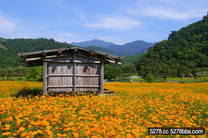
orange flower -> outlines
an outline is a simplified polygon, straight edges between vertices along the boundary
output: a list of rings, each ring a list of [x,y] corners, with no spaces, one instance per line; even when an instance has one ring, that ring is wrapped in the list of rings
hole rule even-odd
[[[208,108],[208,90],[207,83],[193,83],[189,84],[169,83],[105,83],[103,87],[114,91],[115,95],[113,96],[85,96],[87,95],[73,97],[69,96],[59,97],[44,96],[28,97],[27,98],[21,97],[17,98],[9,96],[0,98],[0,125],[1,125],[0,129],[2,137],[9,137],[10,134],[15,137],[21,136],[34,137],[40,136],[51,137],[59,136],[60,137],[119,137],[144,137],[148,136],[147,131],[148,127],[194,127],[201,126],[205,128],[206,132],[205,137],[207,136],[208,126],[207,128],[208,120],[206,117]],[[38,87],[41,88],[43,83],[37,82],[8,82],[0,81],[0,95],[4,93],[8,94],[15,93],[22,89],[25,85],[32,88]],[[18,130],[15,133],[14,130]]]
[[[4,136],[7,136],[11,134],[11,132],[6,132],[1,134]]]

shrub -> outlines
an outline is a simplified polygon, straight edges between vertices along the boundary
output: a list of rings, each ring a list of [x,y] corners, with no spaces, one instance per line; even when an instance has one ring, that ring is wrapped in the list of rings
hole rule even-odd
[[[147,74],[146,74],[144,78],[146,82],[149,82],[150,83],[155,81],[155,77],[150,73],[149,73]]]

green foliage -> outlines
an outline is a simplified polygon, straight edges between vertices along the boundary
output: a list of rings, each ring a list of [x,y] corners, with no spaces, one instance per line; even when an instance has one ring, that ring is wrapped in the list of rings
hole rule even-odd
[[[30,67],[32,68],[22,67],[10,68],[0,69],[0,80],[25,80],[25,76],[26,78],[26,80],[33,81],[42,81],[43,77],[42,75],[43,73],[43,67],[41,66],[37,66],[39,67]]]
[[[155,77],[150,73],[146,74],[144,77],[145,81],[150,83],[155,81]]]
[[[185,77],[183,78],[167,78],[167,82],[172,82],[187,83],[197,83],[204,82],[208,82],[208,79],[206,78],[201,77],[203,78],[198,77],[200,78],[190,77]]]
[[[142,54],[138,54],[136,55],[129,56],[123,57],[122,58],[122,62],[121,60],[122,66],[129,65],[134,65],[135,61],[141,58]]]
[[[136,68],[132,65],[126,65],[122,67],[118,66],[109,65],[105,65],[104,70],[104,78],[108,80],[120,80],[124,77],[132,76],[136,76],[137,74]]]
[[[178,31],[174,31],[170,34],[168,39],[156,44],[155,46],[148,49],[148,53],[142,56],[142,58],[136,61],[136,66],[138,71],[140,75],[144,77],[149,73],[154,74],[155,78],[156,77],[166,78],[172,76],[174,77],[196,76],[196,72],[195,68],[203,68],[208,67],[208,38],[205,34],[208,30],[208,21],[205,17],[204,20],[191,24],[188,26],[183,28]]]
[[[104,78],[110,80],[114,79],[114,81],[116,77],[120,75],[122,71],[121,68],[112,66],[113,65],[105,65],[104,70]]]
[[[136,68],[132,65],[125,65],[121,68],[122,72],[121,76],[125,77],[137,75],[137,73]]]
[[[8,39],[0,38],[0,68],[7,68],[12,67],[25,66],[25,63],[21,62],[20,59],[17,54],[19,53],[37,51],[51,49],[64,48],[71,47],[71,45],[64,43],[56,42],[55,40],[51,39],[40,38],[38,39]]]
[[[41,66],[37,66],[39,67],[31,67],[28,72],[26,76],[26,79],[34,81],[42,81],[43,79],[43,67]]]
[[[19,67],[12,68],[8,68],[4,69],[6,68],[2,69],[0,67],[0,79],[3,80],[7,79],[8,80],[12,80],[12,77],[14,77],[18,80],[19,79],[21,79],[27,74],[28,70],[26,67],[21,67],[21,66]]]

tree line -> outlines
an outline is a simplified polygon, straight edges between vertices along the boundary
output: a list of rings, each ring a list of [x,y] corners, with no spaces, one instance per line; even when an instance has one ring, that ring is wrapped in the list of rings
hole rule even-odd
[[[22,67],[8,68],[0,69],[0,80],[21,80],[38,81],[42,81],[43,77],[42,75],[43,69],[42,71],[42,66],[37,67],[33,67],[27,68],[29,67],[24,67],[20,66]]]
[[[23,79],[33,81],[42,81],[43,79],[43,68],[42,66],[38,66],[36,67],[20,67],[12,68],[0,69],[0,79],[3,80],[12,80]],[[132,65],[126,65],[122,67],[109,65],[105,65],[104,74],[104,78],[108,80],[119,80],[123,78],[124,77],[133,76],[137,75],[137,73],[136,68]]]

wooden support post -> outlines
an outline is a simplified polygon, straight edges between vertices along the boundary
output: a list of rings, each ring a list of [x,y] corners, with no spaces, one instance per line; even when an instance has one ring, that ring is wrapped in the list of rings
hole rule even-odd
[[[76,61],[76,54],[74,51],[73,58],[73,94],[76,94],[76,64],[75,59]]]
[[[43,95],[45,95],[49,92],[47,90],[48,82],[48,77],[47,79],[48,71],[48,63],[44,61],[43,64]]]
[[[104,61],[105,60],[101,59],[100,68],[100,82],[99,80],[100,84],[99,85],[101,94],[104,94],[103,88],[104,82]]]

